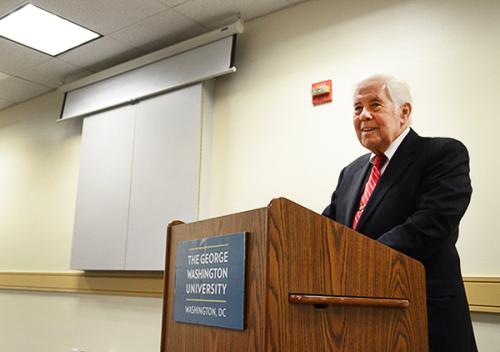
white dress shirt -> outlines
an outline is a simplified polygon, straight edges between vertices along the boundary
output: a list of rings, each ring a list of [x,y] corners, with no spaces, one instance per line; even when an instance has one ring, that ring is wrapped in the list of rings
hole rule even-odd
[[[387,160],[383,166],[381,170],[381,175],[383,174],[389,163],[391,159],[394,155],[402,142],[409,132],[411,127],[407,127],[391,144],[388,148],[384,153],[384,154],[387,158]],[[373,163],[374,157],[375,159],[376,154],[372,153],[371,154],[370,159],[370,163],[374,164]]]

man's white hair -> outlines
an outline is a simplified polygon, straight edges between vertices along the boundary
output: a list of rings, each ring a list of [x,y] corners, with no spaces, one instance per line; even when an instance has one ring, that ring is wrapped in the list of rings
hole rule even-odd
[[[404,81],[400,80],[393,76],[386,74],[377,74],[366,78],[360,81],[355,87],[359,87],[363,84],[375,81],[379,81],[383,82],[383,86],[386,90],[388,97],[397,107],[401,107],[403,104],[408,103],[412,104],[411,93],[408,84]]]

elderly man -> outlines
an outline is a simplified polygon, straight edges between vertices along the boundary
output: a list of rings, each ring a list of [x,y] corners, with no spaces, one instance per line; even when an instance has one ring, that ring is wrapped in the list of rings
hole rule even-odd
[[[354,93],[354,127],[360,143],[371,152],[358,158],[342,170],[330,204],[324,211],[324,215],[422,262],[426,270],[427,303],[430,352],[468,352],[477,350],[461,274],[459,257],[455,245],[458,235],[459,223],[469,203],[472,190],[470,182],[468,152],[463,144],[454,139],[420,137],[410,127],[412,107],[408,85],[391,76],[377,75],[366,79],[359,83]]]

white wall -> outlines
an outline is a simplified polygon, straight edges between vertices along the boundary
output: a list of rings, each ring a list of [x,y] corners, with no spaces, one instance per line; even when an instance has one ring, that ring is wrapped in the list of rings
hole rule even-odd
[[[56,124],[63,97],[56,93],[51,93],[0,112],[0,270],[15,271],[68,271],[69,267],[74,218],[76,189],[78,173],[81,120],[75,119]],[[0,290],[0,351],[22,352],[27,351],[52,352],[70,352],[73,347],[92,352],[116,352],[159,351],[161,324],[161,299],[51,293],[34,293]]]
[[[14,292],[0,292],[0,351],[19,352],[71,352],[73,348],[83,351],[94,352],[158,352],[160,348],[161,300],[156,298],[136,298],[132,297],[68,294]]]
[[[213,214],[219,214],[264,206],[275,196],[286,196],[319,212],[327,205],[341,168],[364,152],[356,139],[352,125],[352,89],[358,79],[373,73],[388,72],[407,80],[412,88],[414,97],[414,127],[420,135],[454,137],[463,141],[470,150],[474,192],[472,202],[462,224],[459,246],[463,261],[464,275],[499,275],[500,223],[494,220],[499,207],[500,183],[494,181],[490,175],[500,172],[497,160],[496,134],[500,127],[500,120],[496,116],[500,77],[498,62],[500,55],[500,1],[486,1],[333,1],[317,1],[309,2],[249,23],[238,44],[237,61],[238,73],[217,81],[214,116]],[[333,103],[315,107],[310,102],[310,83],[333,78]]]
[[[273,197],[284,196],[319,212],[327,205],[341,168],[364,152],[356,139],[352,125],[352,93],[355,82],[360,78],[376,73],[391,73],[408,81],[414,94],[414,127],[419,134],[429,136],[448,136],[461,139],[470,151],[474,192],[470,207],[462,222],[459,246],[464,276],[500,276],[500,224],[495,218],[499,208],[500,187],[494,175],[500,173],[496,133],[500,130],[500,119],[496,116],[498,96],[500,89],[500,1],[392,1],[350,0],[340,1],[316,0],[249,22],[238,41],[236,61],[238,72],[217,81],[214,111],[214,154],[211,209],[213,216],[265,206]],[[481,351],[500,351],[500,315],[472,314]],[[333,79],[333,103],[314,108],[310,101],[310,84],[325,79]]]
[[[74,203],[76,192],[76,183],[78,171],[78,158],[81,128],[81,121],[69,121],[63,124],[56,124],[63,96],[52,93],[0,112],[0,240],[2,251],[0,258],[0,270],[63,270],[68,268],[74,213]]]

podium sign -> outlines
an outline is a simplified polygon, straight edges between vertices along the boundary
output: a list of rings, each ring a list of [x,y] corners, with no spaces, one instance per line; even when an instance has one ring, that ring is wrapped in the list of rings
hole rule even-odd
[[[245,254],[246,232],[238,233],[178,243],[176,249],[176,260],[174,306],[174,320],[180,322],[243,330],[244,326],[245,269]]]

